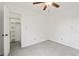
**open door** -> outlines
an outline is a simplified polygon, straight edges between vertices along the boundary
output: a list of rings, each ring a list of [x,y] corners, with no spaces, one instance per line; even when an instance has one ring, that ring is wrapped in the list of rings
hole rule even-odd
[[[4,39],[4,56],[8,56],[8,55],[10,51],[10,45],[9,32],[9,10],[5,5],[4,7],[4,35],[3,33]]]

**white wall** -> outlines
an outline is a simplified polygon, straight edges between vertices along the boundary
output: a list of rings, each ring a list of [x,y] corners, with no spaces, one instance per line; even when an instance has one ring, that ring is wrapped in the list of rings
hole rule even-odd
[[[30,12],[27,11],[22,18],[23,18],[22,21],[22,37],[23,41],[22,39],[23,45],[22,43],[23,46],[22,47],[31,45],[37,43],[47,40],[48,40],[48,32],[47,34],[48,27],[47,29],[48,25],[48,22],[47,24],[48,20],[45,15],[43,15],[37,14],[32,12],[34,11],[28,11]]]
[[[63,44],[71,47],[79,49],[79,18],[75,17],[77,18],[72,17],[72,18],[56,17],[56,19],[54,16],[52,20],[51,18],[51,26],[50,30],[51,28],[50,36],[50,40]]]
[[[79,3],[74,3],[76,2],[72,3],[61,3],[64,5],[62,6],[58,9],[51,10],[49,15],[51,16],[49,16],[50,20],[50,40],[63,44],[71,47],[79,49],[79,42],[78,44],[79,40],[79,7],[76,6],[79,5]],[[75,8],[70,7],[72,6]]]

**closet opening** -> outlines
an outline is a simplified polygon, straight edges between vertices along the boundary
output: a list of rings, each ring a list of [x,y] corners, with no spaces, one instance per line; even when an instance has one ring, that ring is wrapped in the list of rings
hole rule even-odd
[[[19,14],[14,13],[10,13],[9,22],[9,28],[10,40],[10,54],[12,50],[13,52],[13,48],[14,49],[18,47],[22,48],[21,47],[21,19]]]

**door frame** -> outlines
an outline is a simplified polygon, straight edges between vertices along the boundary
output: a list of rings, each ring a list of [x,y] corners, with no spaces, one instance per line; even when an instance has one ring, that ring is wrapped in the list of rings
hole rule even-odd
[[[4,40],[3,38],[4,42],[4,56],[8,56],[10,52],[10,44],[9,31],[9,10],[7,6],[4,6]]]
[[[11,7],[5,6],[4,7],[4,52],[4,56],[8,56],[10,52],[10,31],[9,20],[10,16],[10,12],[15,12],[15,13],[20,15],[19,19],[20,17],[20,25],[23,25],[22,24],[21,20],[22,22],[22,16],[19,10],[14,8],[11,9]],[[9,21],[8,22],[8,28],[7,26],[8,30],[8,33],[5,33],[5,20]],[[7,48],[8,47],[7,49],[5,43],[5,38],[7,38],[8,37],[8,41],[9,40],[7,43],[8,44]],[[20,37],[21,39],[20,38],[21,43],[21,48],[22,46],[22,40],[21,40],[23,38]],[[22,33],[21,29],[19,30],[21,31],[20,36],[21,36],[23,35],[21,35]],[[7,35],[9,36],[5,36],[5,34],[9,34]],[[20,28],[23,28],[21,26],[20,26]],[[6,52],[6,50],[7,50],[7,51]]]

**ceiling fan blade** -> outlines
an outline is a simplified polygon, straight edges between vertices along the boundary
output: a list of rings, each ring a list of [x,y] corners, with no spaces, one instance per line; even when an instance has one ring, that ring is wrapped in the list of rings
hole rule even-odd
[[[33,2],[33,4],[38,4],[43,3],[45,2]]]
[[[46,10],[47,6],[45,5],[43,9],[44,10]]]
[[[53,2],[52,5],[53,6],[57,8],[60,7],[57,3]]]

